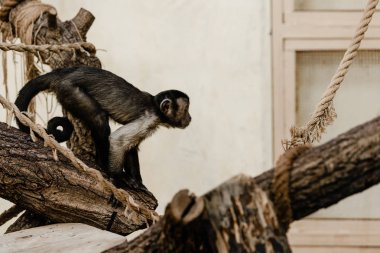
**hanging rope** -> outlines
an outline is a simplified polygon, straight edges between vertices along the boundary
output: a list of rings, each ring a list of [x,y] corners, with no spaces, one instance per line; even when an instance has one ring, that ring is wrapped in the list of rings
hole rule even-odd
[[[290,130],[291,134],[291,140],[284,140],[283,143],[284,148],[286,149],[303,144],[310,144],[317,140],[319,141],[323,132],[326,130],[327,125],[331,124],[336,117],[337,116],[333,104],[333,100],[337,91],[340,87],[348,70],[357,54],[360,44],[364,37],[365,33],[368,29],[369,24],[376,9],[379,0],[369,0],[365,9],[358,28],[352,41],[344,55],[336,72],[322,98],[316,108],[309,121],[303,127],[297,127],[293,126]]]

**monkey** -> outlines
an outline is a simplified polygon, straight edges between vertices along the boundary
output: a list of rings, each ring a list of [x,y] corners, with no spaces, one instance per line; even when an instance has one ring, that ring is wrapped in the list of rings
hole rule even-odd
[[[41,91],[48,90],[53,92],[64,109],[69,112],[75,117],[81,119],[90,130],[95,146],[96,153],[95,158],[97,164],[102,168],[108,170],[110,178],[116,184],[127,184],[138,187],[143,186],[138,157],[138,146],[144,139],[154,133],[160,125],[169,128],[185,128],[190,124],[191,118],[189,111],[189,97],[183,92],[176,90],[169,90],[163,91],[154,96],[147,92],[140,90],[122,78],[106,70],[84,66],[76,67],[57,69],[31,80],[20,90],[15,102],[20,111],[26,111],[31,99]],[[68,139],[72,131],[72,126],[65,117],[56,117],[48,122],[47,132],[51,134],[60,141],[64,141]],[[123,125],[113,133],[110,133],[109,118]],[[29,133],[29,128],[17,120],[20,130]],[[58,130],[57,126],[61,126],[64,130]]]

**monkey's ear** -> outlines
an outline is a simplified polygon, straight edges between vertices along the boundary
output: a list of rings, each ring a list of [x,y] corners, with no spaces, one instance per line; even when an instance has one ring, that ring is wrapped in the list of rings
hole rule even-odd
[[[160,107],[161,113],[162,111],[165,115],[168,114],[171,109],[172,105],[172,100],[167,98],[166,98],[160,103]]]

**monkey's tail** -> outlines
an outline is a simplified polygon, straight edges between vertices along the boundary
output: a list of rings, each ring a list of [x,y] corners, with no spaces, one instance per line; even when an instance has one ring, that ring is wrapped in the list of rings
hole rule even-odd
[[[41,76],[31,80],[20,90],[15,102],[15,104],[21,112],[26,112],[30,103],[31,100],[40,92],[49,88],[50,84],[51,83],[47,81],[44,74],[43,76]],[[20,130],[24,132],[29,133],[29,127],[23,125],[16,117],[16,121],[18,126]]]
[[[20,90],[15,102],[15,104],[21,112],[27,111],[29,105],[31,100],[40,92],[49,89],[50,85],[53,80],[54,76],[49,73],[31,80]],[[68,120],[67,118],[60,117],[56,117],[48,121],[47,133],[53,135],[58,142],[62,142],[68,140],[73,130],[73,126]],[[16,120],[17,124],[20,130],[28,134],[30,131],[29,127],[23,124],[17,119]],[[62,130],[57,129],[60,125],[64,129]]]
[[[73,126],[69,120],[65,117],[54,117],[48,121],[47,128],[47,133],[52,134],[57,142],[63,142],[69,140],[70,137],[74,129]],[[62,129],[61,131],[59,128],[60,126]]]

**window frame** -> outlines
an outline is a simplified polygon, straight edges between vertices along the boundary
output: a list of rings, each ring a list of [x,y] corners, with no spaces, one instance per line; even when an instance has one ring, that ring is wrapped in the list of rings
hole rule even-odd
[[[295,0],[272,0],[272,30],[273,34],[272,49],[273,111],[273,161],[283,152],[281,141],[290,137],[289,131],[290,127],[294,125],[296,121],[296,55],[298,51],[311,51],[340,50],[345,51],[350,43],[363,12],[362,10],[354,11],[341,10],[337,11],[301,11],[295,10]],[[380,50],[380,5],[371,22],[370,26],[360,47],[361,50]]]

